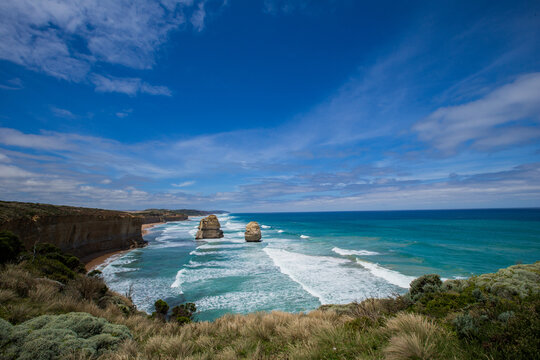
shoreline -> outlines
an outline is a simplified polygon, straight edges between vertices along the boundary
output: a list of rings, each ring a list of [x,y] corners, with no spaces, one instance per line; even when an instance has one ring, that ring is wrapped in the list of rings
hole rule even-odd
[[[85,268],[87,272],[89,272],[104,264],[113,257],[117,257],[126,253],[130,251],[134,250],[134,248],[131,249],[117,250],[105,253],[101,255],[96,257],[85,263]],[[143,224],[141,227],[141,235],[143,236],[147,234],[152,227],[166,223],[164,222],[156,222],[158,223]]]
[[[118,250],[106,253],[95,258],[85,263],[85,268],[87,272],[94,270],[98,267],[105,263],[111,258],[117,255],[121,255],[135,249],[126,249],[124,250]]]
[[[146,235],[152,227],[162,224],[164,224],[167,222],[159,222],[155,223],[144,224],[141,226],[141,230],[142,236]]]

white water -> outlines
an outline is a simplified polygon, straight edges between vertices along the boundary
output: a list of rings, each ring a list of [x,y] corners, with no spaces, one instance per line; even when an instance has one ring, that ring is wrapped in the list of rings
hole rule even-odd
[[[335,247],[331,250],[340,255],[345,256],[352,255],[367,256],[380,255],[378,254],[380,253],[371,251],[363,250],[349,250],[338,248],[339,247]]]
[[[361,265],[367,269],[374,275],[385,280],[390,283],[406,289],[408,289],[410,282],[414,280],[417,277],[404,275],[399,272],[382,267],[377,264],[364,261],[357,259],[356,261]]]
[[[303,289],[319,299],[322,304],[339,303],[347,303],[373,296],[389,296],[392,292],[392,288],[376,278],[363,268],[348,260],[327,256],[316,256],[290,252],[285,250],[266,247],[264,251],[272,260],[282,273],[286,274],[294,281],[301,285]]]

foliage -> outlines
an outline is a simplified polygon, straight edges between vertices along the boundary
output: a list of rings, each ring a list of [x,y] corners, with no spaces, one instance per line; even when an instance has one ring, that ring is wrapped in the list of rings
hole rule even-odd
[[[165,315],[168,313],[169,307],[169,306],[164,300],[160,299],[156,301],[154,305],[155,307],[155,309],[158,314]]]
[[[8,231],[0,231],[0,264],[4,264],[8,262],[17,262],[19,257],[24,250],[24,246],[17,236],[12,233]]]
[[[95,317],[85,313],[69,313],[61,315],[43,315],[11,327],[7,326],[5,320],[0,325],[0,330],[3,334],[2,349],[5,359],[36,360],[60,359],[75,351],[87,355],[98,356],[107,351],[114,349],[123,341],[133,337],[126,326],[111,324],[104,319]]]
[[[447,280],[437,291],[437,286],[428,286],[429,291],[415,291],[414,295],[408,295],[415,300],[408,310],[440,319],[442,324],[454,330],[465,348],[475,357],[483,357],[487,354],[494,359],[530,359],[536,357],[540,342],[538,335],[540,331],[540,261],[530,265],[518,265],[503,269],[493,274],[486,274],[465,280]],[[425,289],[425,285],[414,288]]]
[[[91,271],[87,274],[87,276],[92,277],[100,277],[102,276],[102,272],[99,270],[95,269]]]
[[[409,295],[412,301],[416,301],[426,294],[435,293],[440,291],[441,289],[442,282],[438,274],[428,274],[419,277],[411,282],[410,285]]]
[[[0,222],[2,222],[18,218],[39,219],[39,217],[50,216],[94,216],[98,215],[119,216],[125,216],[126,213],[121,211],[106,210],[91,208],[75,207],[36,203],[12,202],[0,201]]]
[[[26,254],[24,258],[26,266],[29,270],[40,273],[44,276],[63,283],[67,283],[70,279],[75,279],[76,274],[82,274],[86,272],[84,265],[77,257],[64,253],[56,246],[46,243],[38,243],[34,248],[32,254]]]
[[[172,319],[176,321],[180,324],[190,323],[193,319],[194,314],[196,311],[196,305],[193,303],[186,303],[174,307],[172,310]]]

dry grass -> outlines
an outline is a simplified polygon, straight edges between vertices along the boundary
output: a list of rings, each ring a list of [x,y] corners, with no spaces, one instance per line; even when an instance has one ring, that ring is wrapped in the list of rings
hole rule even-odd
[[[9,290],[13,290],[18,296],[22,297],[26,297],[30,289],[35,285],[36,281],[34,277],[27,271],[21,268],[20,266],[8,264],[4,268],[0,273],[0,289]]]
[[[395,360],[416,359],[420,360],[435,359],[450,359],[454,358],[456,354],[451,354],[451,350],[453,341],[452,337],[436,324],[422,315],[414,314],[401,313],[387,321],[386,329],[391,335],[388,346],[384,350],[387,360]]]
[[[0,304],[3,304],[11,301],[17,298],[17,295],[13,290],[9,289],[0,289]]]

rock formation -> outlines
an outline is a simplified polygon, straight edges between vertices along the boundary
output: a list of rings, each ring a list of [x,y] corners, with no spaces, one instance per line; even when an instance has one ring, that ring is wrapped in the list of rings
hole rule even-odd
[[[196,239],[217,238],[223,238],[223,232],[220,228],[220,224],[218,218],[214,215],[210,215],[200,220],[198,231],[196,235]]]
[[[0,202],[0,230],[10,230],[19,237],[27,249],[31,249],[35,243],[48,243],[58,246],[61,250],[79,257],[84,262],[109,252],[144,246],[146,243],[141,236],[141,227],[142,219],[120,211],[116,211],[41,204],[10,202]]]
[[[260,242],[261,240],[261,232],[260,227],[258,223],[254,221],[251,222],[246,225],[245,238],[246,242]]]

